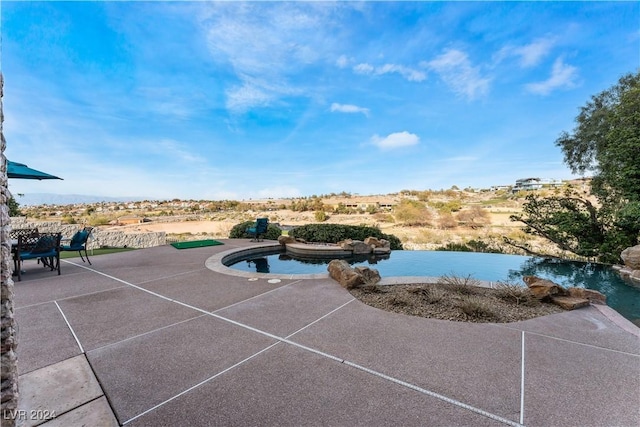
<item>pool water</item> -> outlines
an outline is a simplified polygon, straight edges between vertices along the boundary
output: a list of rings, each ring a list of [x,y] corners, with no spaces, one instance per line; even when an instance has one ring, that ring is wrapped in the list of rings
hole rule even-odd
[[[598,264],[567,261],[535,257],[512,255],[466,252],[422,251],[394,251],[389,255],[379,257],[367,256],[343,258],[353,266],[362,266],[377,269],[382,277],[409,276],[427,276],[434,277],[445,276],[469,277],[484,281],[517,283],[523,285],[522,277],[532,275],[547,279],[566,287],[581,287],[596,290],[606,295],[608,305],[630,320],[640,319],[640,288],[627,284],[611,267]],[[327,266],[331,259],[299,258],[277,251],[272,251],[257,255],[253,255],[227,266],[242,271],[282,274],[302,274],[327,273]]]

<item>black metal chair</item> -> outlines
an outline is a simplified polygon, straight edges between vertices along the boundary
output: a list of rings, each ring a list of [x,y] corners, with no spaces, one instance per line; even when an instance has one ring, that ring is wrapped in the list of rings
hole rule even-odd
[[[86,261],[91,265],[91,261],[89,259],[87,251],[87,243],[88,239],[91,234],[93,227],[85,227],[81,230],[80,230],[73,235],[70,241],[69,245],[65,245],[61,246],[61,251],[78,251],[80,255],[83,262],[86,262],[81,252],[84,251],[86,257]]]
[[[39,233],[39,236],[27,236],[19,235],[16,251],[14,257],[14,261],[19,282],[21,279],[21,270],[22,262],[26,260],[35,259],[42,262],[44,266],[50,268],[51,271],[57,270],[59,276],[60,274],[60,249],[61,233]]]
[[[246,233],[253,237],[252,241],[261,241],[260,236],[266,234],[268,227],[268,218],[258,218],[253,226],[246,229]]]

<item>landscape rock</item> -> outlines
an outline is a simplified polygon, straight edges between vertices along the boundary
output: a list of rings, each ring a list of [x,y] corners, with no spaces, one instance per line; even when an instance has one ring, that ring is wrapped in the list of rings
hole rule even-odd
[[[294,237],[281,235],[281,236],[278,237],[278,243],[279,243],[284,246],[287,244],[291,243],[295,243],[297,242],[295,238]]]
[[[338,282],[343,287],[347,289],[352,289],[361,285],[365,282],[362,274],[360,274],[354,269],[344,260],[332,260],[329,264],[327,269],[328,269],[330,277]]]
[[[361,254],[368,254],[372,252],[372,247],[368,245],[361,241],[348,239],[337,243],[341,248],[352,251],[354,255]]]
[[[362,276],[364,281],[364,285],[375,285],[382,279],[378,271],[378,270],[360,266],[355,268],[355,271]]]
[[[632,270],[640,270],[640,245],[635,245],[637,246],[630,247],[622,251],[621,257],[624,262],[625,266]]]
[[[555,304],[566,310],[572,310],[586,306],[590,304],[590,300],[583,298],[579,298],[568,296],[553,296],[549,299]]]
[[[589,302],[597,304],[602,304],[606,305],[606,296],[599,292],[594,290],[582,288],[575,287],[567,288],[568,296],[576,298],[586,299],[590,301]]]
[[[564,296],[568,293],[564,288],[557,284],[549,280],[544,279],[534,276],[524,276],[523,279],[535,297],[541,300],[548,300],[555,296]]]
[[[373,248],[373,253],[376,254],[387,254],[391,252],[391,251],[390,247],[377,247]]]
[[[384,239],[379,239],[375,237],[367,237],[364,241],[365,244],[374,248],[389,248],[390,250],[390,243],[388,240]]]

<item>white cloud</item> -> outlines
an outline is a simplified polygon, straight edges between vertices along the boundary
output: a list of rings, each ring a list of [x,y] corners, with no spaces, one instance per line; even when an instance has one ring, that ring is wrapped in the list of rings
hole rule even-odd
[[[400,65],[394,64],[386,64],[376,67],[366,63],[362,63],[357,65],[353,68],[356,73],[361,74],[366,74],[381,75],[393,73],[399,74],[404,78],[410,81],[420,82],[426,80],[426,75],[424,72]]]
[[[403,147],[417,145],[421,139],[417,135],[410,133],[406,131],[401,131],[403,132],[391,133],[385,137],[381,137],[378,135],[374,135],[371,139],[372,144],[377,146],[382,149],[393,149]]]
[[[526,85],[526,89],[530,92],[541,95],[547,95],[556,89],[567,87],[569,88],[575,86],[575,81],[578,75],[578,69],[575,67],[564,63],[563,58],[557,58],[553,65],[551,75],[547,80]]]
[[[331,37],[330,31],[332,18],[336,8],[330,4],[289,3],[233,2],[203,3],[200,21],[212,59],[230,68],[240,82],[234,87],[226,90],[228,108],[234,112],[240,113],[255,107],[269,106],[275,101],[292,94],[308,96],[309,91],[294,80],[302,69],[323,62],[328,58],[335,58],[334,52],[338,41]]]
[[[342,55],[337,59],[336,64],[339,68],[346,68],[350,62],[348,57],[346,55]]]
[[[368,117],[369,113],[369,108],[360,107],[355,105],[333,103],[330,108],[331,112],[354,113],[361,113]]]
[[[353,69],[356,73],[361,74],[372,74],[375,72],[375,68],[372,65],[364,63],[361,63],[356,65]]]
[[[466,53],[456,49],[450,49],[433,60],[421,63],[421,65],[436,72],[440,77],[455,93],[465,96],[470,99],[474,99],[487,93],[489,88],[490,79],[486,77],[482,77],[478,67],[473,67]]]
[[[229,110],[236,112],[243,112],[255,106],[260,106],[267,105],[273,97],[267,93],[261,88],[247,82],[243,85],[230,88],[226,92],[227,97],[226,106]]]
[[[203,163],[207,161],[204,158],[198,155],[194,155],[185,145],[173,140],[164,139],[158,143],[158,147],[161,151],[161,154],[171,158],[178,159],[184,162],[191,163]]]
[[[519,64],[523,68],[529,68],[538,65],[542,59],[548,55],[555,44],[555,40],[552,38],[542,38],[536,40],[531,43],[521,46],[509,46],[505,47],[499,51],[495,58],[497,62],[499,62],[508,57],[516,56],[520,58]]]

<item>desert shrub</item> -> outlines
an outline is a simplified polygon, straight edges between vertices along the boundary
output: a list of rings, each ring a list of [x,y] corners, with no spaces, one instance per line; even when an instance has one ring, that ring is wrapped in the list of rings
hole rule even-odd
[[[316,211],[314,214],[314,216],[315,220],[319,222],[323,222],[327,220],[328,219],[328,215],[323,211]]]
[[[427,286],[423,287],[412,288],[407,291],[419,295],[424,302],[431,304],[435,304],[440,302],[445,299],[447,292],[440,287],[434,286]]]
[[[437,224],[438,228],[443,229],[452,229],[457,227],[458,223],[457,221],[451,213],[452,212],[440,212]]]
[[[372,215],[375,220],[379,222],[389,223],[393,223],[396,221],[395,220],[392,214],[378,212]]]
[[[337,224],[308,224],[303,226],[297,227],[289,232],[289,236],[303,239],[309,242],[336,243],[343,240],[350,239],[362,241],[368,237],[375,237],[379,239],[384,239],[389,241],[392,250],[402,250],[402,244],[400,239],[393,235],[382,233],[378,228],[366,226],[357,226]]]
[[[493,320],[499,318],[498,314],[494,310],[494,309],[484,302],[479,298],[473,296],[469,296],[462,301],[460,305],[460,309],[463,313],[472,318],[478,319]]]
[[[540,302],[531,292],[529,288],[517,284],[502,282],[496,286],[496,296],[506,302],[516,303],[516,305],[531,306],[535,306],[540,304]]]
[[[438,284],[445,285],[449,289],[458,293],[468,295],[477,294],[480,283],[477,279],[474,278],[470,275],[463,277],[452,275],[453,276],[444,275],[438,279]]]
[[[463,210],[458,213],[457,216],[458,221],[474,229],[488,225],[490,222],[490,217],[488,212],[479,206],[474,206]]]
[[[458,200],[451,200],[446,202],[438,201],[430,203],[432,207],[438,210],[439,213],[450,213],[459,211],[462,207],[462,202]]]
[[[88,224],[91,226],[96,226],[105,225],[109,224],[110,219],[108,217],[102,216],[90,216],[88,220]]]
[[[229,238],[250,238],[253,237],[246,233],[246,229],[253,226],[255,223],[255,221],[246,221],[232,227],[232,228],[229,234]],[[268,240],[277,240],[282,234],[282,230],[277,226],[269,223],[267,228],[267,232],[262,237]]]
[[[408,226],[415,226],[428,225],[432,219],[432,215],[431,213],[424,203],[417,201],[404,199],[394,208],[394,215],[397,220]]]

